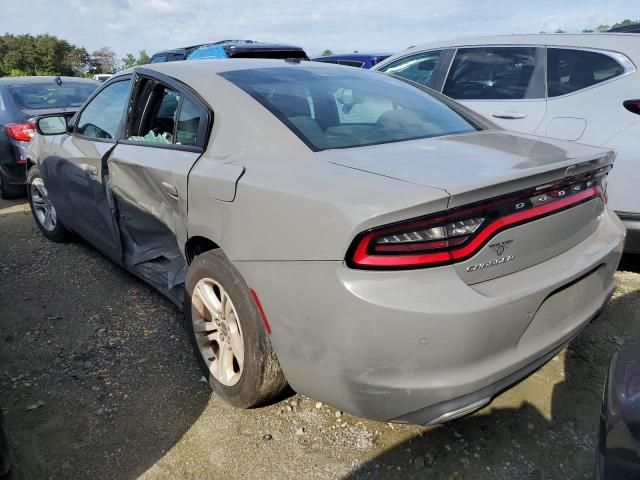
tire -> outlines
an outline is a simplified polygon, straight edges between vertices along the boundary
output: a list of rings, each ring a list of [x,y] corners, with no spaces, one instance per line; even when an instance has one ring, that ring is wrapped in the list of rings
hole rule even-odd
[[[44,181],[41,176],[38,167],[34,165],[29,171],[27,175],[27,194],[30,207],[37,226],[46,238],[54,242],[64,242],[70,239],[71,235],[58,218],[55,210],[48,197],[48,193],[44,185]],[[48,222],[47,217],[44,211],[48,211],[50,215]]]
[[[287,384],[251,292],[240,274],[220,249],[208,251],[196,257],[189,267],[185,282],[184,317],[194,351],[203,374],[214,391],[227,402],[237,407],[248,408],[259,406],[279,396],[286,388]],[[227,298],[225,312],[217,318],[217,326],[215,316],[207,313],[214,309],[206,308],[217,301],[222,304],[222,297]]]
[[[11,453],[8,440],[5,431],[2,411],[0,410],[0,477],[4,478],[4,476],[8,474],[11,467]]]
[[[0,198],[5,199],[10,199],[18,197],[24,194],[24,187],[18,186],[14,186],[10,185],[4,174],[0,170]]]

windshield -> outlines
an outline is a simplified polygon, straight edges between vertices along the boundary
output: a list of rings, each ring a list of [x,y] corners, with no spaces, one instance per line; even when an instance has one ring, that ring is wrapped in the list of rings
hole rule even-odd
[[[33,109],[66,108],[81,106],[84,102],[96,89],[98,85],[90,83],[70,82],[65,82],[59,86],[52,81],[51,83],[36,83],[11,86],[10,89],[15,100],[22,108]]]
[[[291,67],[257,69],[223,72],[221,76],[238,86],[262,104],[284,123],[313,150],[344,148],[471,132],[481,128],[469,119],[425,91],[381,73],[337,67],[311,68]]]

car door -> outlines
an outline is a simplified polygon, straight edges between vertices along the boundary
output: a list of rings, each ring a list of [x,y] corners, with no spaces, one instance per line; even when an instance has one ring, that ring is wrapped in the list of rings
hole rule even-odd
[[[533,133],[544,118],[546,110],[544,67],[544,49],[533,46],[482,46],[478,47],[463,47],[457,49],[443,88],[443,93],[493,121],[504,128],[527,133]]]
[[[620,104],[624,99],[618,79],[635,68],[629,59],[620,53],[571,47],[548,47],[546,55],[547,59],[547,87],[548,91],[547,110],[544,121],[539,125],[536,134],[559,139],[575,141],[596,145],[601,145],[632,122],[633,116],[626,115]]]
[[[181,301],[181,287],[187,267],[182,251],[187,239],[187,181],[189,172],[204,150],[213,115],[203,101],[184,85],[156,72],[141,70],[135,76],[133,95],[129,107],[129,114],[123,136],[107,159],[110,185],[118,212],[118,224],[123,244],[123,261],[133,272],[142,277],[175,301]]]
[[[49,193],[63,222],[83,237],[106,255],[116,261],[120,260],[120,242],[112,200],[109,195],[106,159],[115,146],[122,123],[131,85],[131,76],[125,76],[108,83],[94,94],[72,122],[70,135],[62,135],[54,138],[52,148],[56,155],[51,155],[41,166],[41,173],[48,187]]]
[[[548,46],[547,51],[548,103],[546,118],[535,133],[553,138],[568,140],[615,149],[618,153],[614,166],[608,178],[609,205],[616,211],[627,212],[640,212],[640,164],[637,152],[637,130],[632,127],[638,120],[636,115],[626,110],[623,105],[625,100],[636,98],[640,96],[636,74],[636,66],[622,53],[609,51],[574,47]]]

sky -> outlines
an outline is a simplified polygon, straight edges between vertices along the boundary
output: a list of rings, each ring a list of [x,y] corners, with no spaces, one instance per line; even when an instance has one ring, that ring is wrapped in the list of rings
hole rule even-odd
[[[233,38],[283,42],[302,46],[312,56],[330,48],[334,53],[359,52],[396,52],[417,44],[476,35],[551,32],[559,28],[568,32],[580,32],[583,28],[594,27],[640,16],[640,0],[541,0],[537,1],[449,0],[434,1],[430,0],[230,0],[224,1],[188,0],[29,0],[29,8],[25,9],[21,2],[3,0],[0,33],[51,34],[91,51],[109,45],[120,57],[144,49],[150,54],[163,49]]]

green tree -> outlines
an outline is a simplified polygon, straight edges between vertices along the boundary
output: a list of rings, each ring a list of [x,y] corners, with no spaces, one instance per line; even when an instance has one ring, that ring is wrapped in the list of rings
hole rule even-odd
[[[134,55],[130,53],[127,53],[125,57],[121,59],[122,67],[123,69],[130,68],[136,65],[137,61]]]
[[[13,35],[7,34],[0,37],[0,75],[63,75],[76,76],[83,75],[88,69],[89,57],[84,47],[77,47],[66,41],[50,35]]]
[[[103,47],[91,53],[90,66],[90,72],[94,74],[105,74],[114,73],[116,70],[116,56],[114,51],[108,47]]]
[[[147,53],[145,49],[139,51],[139,55],[137,59],[137,65],[141,65],[148,64],[150,60],[150,56]]]
[[[640,21],[636,20],[633,21],[629,19],[626,19],[622,21],[613,25],[611,28],[621,27],[624,26],[636,23],[640,23]]]
[[[127,53],[125,57],[121,59],[121,67],[122,69],[134,67],[134,66],[148,64],[150,60],[150,58],[145,49],[139,51],[139,54],[137,58],[131,53]]]
[[[324,56],[328,56],[333,55],[333,53],[330,49],[326,49],[319,55]]]

